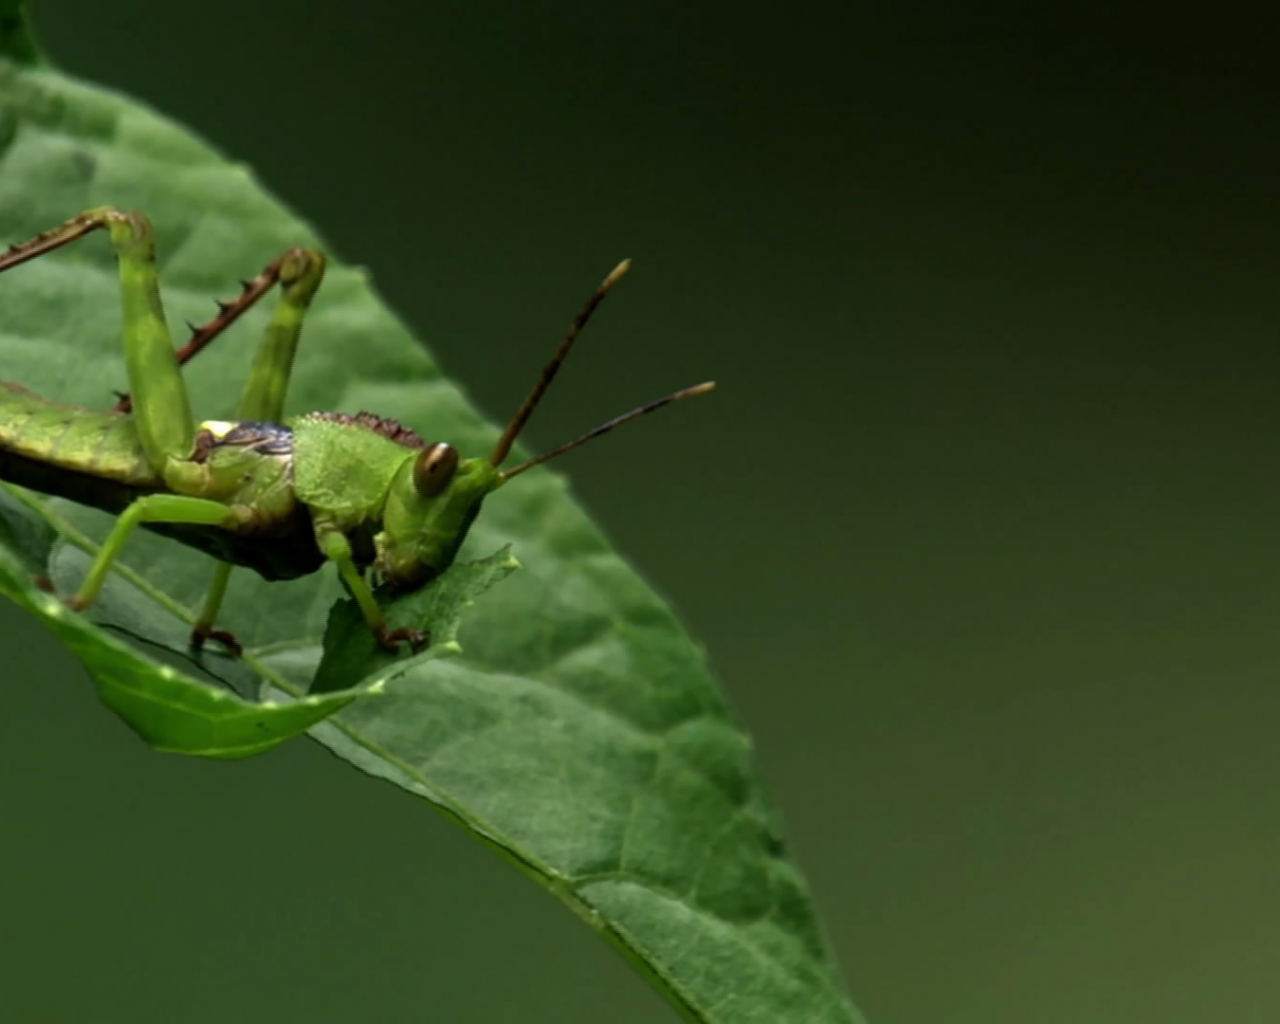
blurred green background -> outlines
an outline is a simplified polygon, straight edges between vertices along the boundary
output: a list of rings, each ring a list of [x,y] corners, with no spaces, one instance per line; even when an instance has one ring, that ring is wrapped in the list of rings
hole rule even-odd
[[[1274,56],[1261,26],[1217,30],[1202,17],[1085,4],[1038,12],[1019,5],[862,7],[825,4],[405,4],[387,0],[159,5],[142,0],[35,0],[37,28],[62,68],[144,98],[249,164],[349,259],[368,265],[383,293],[495,419],[509,413],[587,290],[622,255],[637,265],[533,422],[530,442],[543,447],[671,387],[716,376],[717,395],[665,413],[564,461],[578,495],[709,648],[785,813],[855,999],[874,1024],[1268,1023],[1280,1019],[1279,606],[1277,199]],[[79,665],[8,604],[0,609],[5,668],[0,1019],[7,1022],[668,1021],[675,1015],[610,951],[543,892],[400,791],[364,778],[305,741],[246,764],[203,763],[150,754],[98,704]]]

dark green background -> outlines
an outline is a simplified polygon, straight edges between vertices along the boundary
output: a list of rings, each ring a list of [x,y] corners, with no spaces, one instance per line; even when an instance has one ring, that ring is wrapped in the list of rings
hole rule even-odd
[[[815,5],[282,3],[38,2],[32,4],[45,43],[65,69],[143,97],[245,161],[374,279],[487,411],[505,416],[589,287],[622,255],[637,263],[535,421],[530,439],[542,447],[668,388],[715,375],[720,393],[658,416],[564,462],[582,499],[708,646],[785,812],[855,998],[874,1024],[1268,1023],[1280,1017],[1280,743],[1280,536],[1276,86],[1264,27],[1066,4],[1054,15],[1001,6],[845,10]],[[98,705],[77,663],[8,605],[0,609],[3,658],[0,1019],[26,1022],[665,1021],[675,1017],[617,957],[546,895],[403,793],[365,778],[305,741],[242,765],[154,756]]]

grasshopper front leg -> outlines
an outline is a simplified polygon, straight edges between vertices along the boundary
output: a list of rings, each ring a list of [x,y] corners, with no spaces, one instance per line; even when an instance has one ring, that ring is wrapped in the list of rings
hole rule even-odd
[[[368,584],[353,560],[350,544],[340,531],[322,526],[318,531],[320,548],[326,557],[336,565],[341,580],[359,608],[375,638],[384,649],[394,654],[399,652],[399,643],[406,643],[413,652],[421,651],[431,642],[429,631],[406,627],[391,629]]]

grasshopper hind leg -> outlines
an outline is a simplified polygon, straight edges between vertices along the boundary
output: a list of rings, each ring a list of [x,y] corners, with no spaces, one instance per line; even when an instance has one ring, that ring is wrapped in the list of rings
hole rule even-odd
[[[293,247],[276,258],[254,280],[242,283],[241,296],[229,303],[219,303],[219,315],[205,327],[193,329],[190,341],[177,354],[180,365],[186,363],[277,283],[282,293],[262,338],[235,414],[238,420],[276,422],[282,419],[286,395],[302,327],[303,318],[323,278],[326,262],[320,251]],[[214,628],[233,567],[225,562],[217,565],[202,609],[190,636],[191,647],[199,651],[209,639],[219,643],[235,657],[244,650],[232,633]]]
[[[248,381],[237,406],[236,419],[277,422],[282,418],[284,403],[304,315],[323,277],[326,259],[318,250],[293,247],[274,259],[253,279],[241,282],[240,295],[229,301],[217,301],[218,314],[200,326],[188,324],[190,335],[186,344],[175,353],[179,366],[185,366],[279,283],[283,295],[260,343]],[[225,562],[216,568],[202,609],[190,635],[190,646],[199,652],[210,639],[218,643],[235,658],[243,654],[243,647],[231,632],[214,628],[233,566]],[[133,405],[130,394],[119,394],[115,411],[128,413]]]
[[[218,315],[203,327],[193,328],[188,344],[175,352],[163,317],[151,224],[142,214],[101,207],[86,211],[49,231],[0,251],[0,273],[73,242],[98,229],[110,234],[120,269],[125,325],[125,352],[131,392],[118,395],[117,412],[133,412],[148,458],[158,469],[170,461],[189,459],[194,426],[180,368],[279,283],[282,296],[260,345],[236,414],[240,420],[280,420],[303,316],[324,274],[325,256],[311,249],[291,248],[272,261],[256,278],[243,283],[239,297],[218,305]],[[155,521],[195,521],[217,525],[216,503],[174,495],[156,495],[127,508],[117,526],[99,552],[82,589],[65,603],[78,610],[92,603],[132,526]],[[243,648],[232,634],[212,627],[225,593],[231,565],[219,564],[190,639],[196,649],[212,638],[236,656]],[[36,585],[52,590],[51,581],[41,576]],[[166,504],[165,499],[179,499],[178,504]]]

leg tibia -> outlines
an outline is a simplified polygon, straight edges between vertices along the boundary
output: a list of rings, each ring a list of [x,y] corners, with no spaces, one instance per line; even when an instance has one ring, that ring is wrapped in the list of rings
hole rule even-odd
[[[119,213],[114,208],[102,207],[86,211],[56,227],[27,241],[11,245],[0,257],[0,272],[42,255],[69,243],[97,229],[106,227],[108,215]]]
[[[281,303],[263,340],[237,411],[237,418],[276,421],[282,416],[285,393],[300,330],[302,317],[323,277],[326,257],[316,250],[296,248],[287,251],[267,265],[257,277],[242,283],[241,293],[233,300],[218,303],[218,315],[200,326],[191,325],[190,339],[177,351],[176,357],[180,365],[185,365],[247,312],[278,282],[284,290]],[[116,411],[127,412],[132,409],[132,396],[125,393],[115,407]],[[267,371],[259,375],[258,368],[265,364]]]

